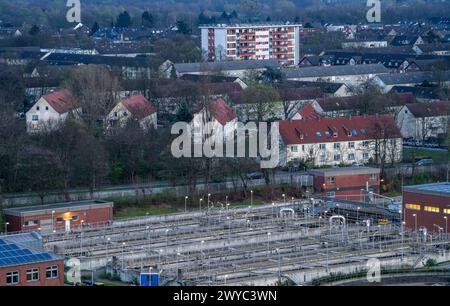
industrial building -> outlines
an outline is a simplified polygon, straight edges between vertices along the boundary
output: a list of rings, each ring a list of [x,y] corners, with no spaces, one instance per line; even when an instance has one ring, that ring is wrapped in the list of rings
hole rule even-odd
[[[113,219],[113,203],[104,201],[94,200],[88,200],[86,201],[81,201],[61,203],[41,206],[34,206],[4,209],[3,211],[7,225],[8,232],[35,231],[48,232],[64,229],[69,232],[71,229],[83,226],[94,227],[111,223]]]
[[[429,232],[449,232],[448,224],[448,220],[450,217],[450,183],[434,183],[428,184],[403,187],[403,219],[406,227],[412,230],[416,230],[425,229]]]
[[[331,168],[312,170],[308,171],[313,177],[313,184],[316,192],[323,196],[356,201],[365,200],[372,195],[379,193],[380,185],[380,169],[368,167],[349,167],[347,168]]]
[[[42,239],[40,235],[34,232],[5,236],[0,236],[0,286],[62,286],[64,283],[64,258],[44,251]]]
[[[298,64],[300,60],[299,53],[299,34],[300,24],[278,23],[259,23],[255,24],[246,24],[224,25],[226,24],[200,26],[202,49],[206,52],[208,61],[245,60],[266,60],[273,59],[277,60],[284,65],[292,66]]]

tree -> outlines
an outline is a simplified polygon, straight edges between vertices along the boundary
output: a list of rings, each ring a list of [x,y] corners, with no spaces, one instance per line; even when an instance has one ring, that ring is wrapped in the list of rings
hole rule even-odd
[[[254,120],[260,122],[275,116],[275,110],[276,102],[281,100],[280,99],[278,92],[272,87],[268,85],[256,84],[248,87],[243,91],[242,96],[244,104],[243,109],[245,115],[248,120]]]
[[[154,26],[154,18],[152,14],[147,11],[145,11],[142,15],[142,26],[149,28],[153,28]]]
[[[123,11],[125,12],[120,13],[117,19],[116,23],[116,27],[123,28],[127,28],[131,26],[132,22],[131,23],[131,18],[128,12],[127,11]]]
[[[186,35],[189,35],[191,33],[191,29],[190,29],[185,21],[181,19],[178,19],[176,23],[177,28],[179,33]]]
[[[90,33],[91,36],[97,32],[98,32],[100,28],[97,22],[95,22],[92,27]]]
[[[39,35],[40,29],[37,25],[33,25],[29,32],[30,35],[32,36],[36,36],[38,33]]]
[[[77,67],[65,82],[65,86],[79,103],[83,111],[81,117],[86,124],[89,130],[94,134],[99,122],[101,122],[100,126],[105,127],[105,119],[107,115],[115,105],[117,101],[117,94],[119,90],[119,82],[117,77],[112,76],[108,70],[102,66],[90,65]]]

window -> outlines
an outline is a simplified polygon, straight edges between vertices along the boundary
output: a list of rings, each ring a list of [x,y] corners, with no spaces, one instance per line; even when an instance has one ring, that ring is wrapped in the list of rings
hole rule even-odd
[[[116,112],[114,112],[114,117],[118,117],[118,113]]]
[[[123,115],[124,116],[126,117],[128,115],[127,112],[124,112]]]
[[[46,105],[45,110],[48,111],[49,109],[48,105],[47,107]]]
[[[327,197],[334,198],[335,198],[336,194],[333,190],[332,192],[327,192]]]
[[[378,175],[376,174],[371,174],[370,179],[371,182],[377,182],[378,180]]]
[[[39,120],[39,116],[37,115],[32,115],[32,121],[38,121]]]
[[[19,272],[17,271],[13,271],[15,272],[8,272],[6,275],[6,281],[7,285],[19,284]]]
[[[33,226],[38,224],[38,221],[36,220],[29,220],[24,222],[24,226]]]
[[[444,214],[450,214],[450,209],[443,209]]]
[[[426,206],[424,208],[425,211],[430,212],[439,213],[440,211],[440,209],[438,207]]]
[[[305,145],[302,145],[302,150],[304,153],[305,149]]]
[[[39,280],[39,269],[37,268],[33,268],[35,269],[30,269],[26,271],[26,279],[28,282],[37,281]]]
[[[334,143],[334,149],[340,149],[340,143]]]
[[[338,137],[338,133],[337,132],[333,132],[333,137],[336,138]]]
[[[77,221],[78,220],[78,216],[72,216],[72,221]]]
[[[322,135],[320,131],[317,131],[316,134],[317,137],[321,137]]]
[[[63,222],[63,218],[62,217],[58,217],[57,219],[56,217],[56,222]]]
[[[348,146],[350,149],[354,149],[355,147],[355,143],[354,142],[350,142],[349,141]]]
[[[369,154],[367,153],[363,153],[363,158],[364,160],[368,160],[369,158]]]
[[[51,266],[46,268],[46,277],[47,279],[52,278],[58,278],[58,266]]]
[[[298,147],[296,146],[291,146],[291,152],[298,152]]]
[[[408,209],[415,210],[421,210],[421,206],[416,204],[406,204],[406,206],[404,206]]]
[[[336,180],[336,178],[334,177],[327,177],[327,183],[330,184],[335,184]]]
[[[341,159],[341,155],[339,154],[335,154],[334,157],[334,161],[340,161]]]
[[[368,141],[364,141],[363,143],[363,147],[368,147],[369,146],[369,142]]]
[[[38,107],[37,105],[36,110],[39,111],[40,109],[39,105]]]
[[[326,131],[325,134],[328,139],[330,136],[330,132],[328,131]]]
[[[350,153],[349,155],[348,153],[348,160],[355,160],[355,154],[354,153]]]
[[[326,149],[326,144],[319,144],[319,149],[324,150]]]
[[[325,154],[321,154],[323,155],[320,155],[320,161],[322,162],[326,162],[327,158]]]

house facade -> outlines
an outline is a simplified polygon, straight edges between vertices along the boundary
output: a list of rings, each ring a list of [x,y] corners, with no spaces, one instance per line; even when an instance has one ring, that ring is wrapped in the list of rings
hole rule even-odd
[[[411,137],[418,140],[425,140],[430,137],[437,138],[448,133],[448,125],[450,118],[450,101],[438,101],[440,102],[422,103],[414,103],[403,106],[398,113],[396,117],[396,122],[402,133],[403,137],[407,138]]]
[[[157,111],[155,106],[142,95],[138,95],[121,100],[111,111],[107,117],[108,127],[120,126],[124,126],[130,120],[138,120],[141,127],[145,129],[151,127],[157,129]]]
[[[70,114],[77,116],[81,113],[81,109],[70,92],[66,90],[59,90],[40,97],[37,101],[26,114],[26,118],[27,130],[29,133],[41,131],[45,129],[52,129],[56,128],[67,119]]]
[[[283,166],[292,161],[310,162],[317,166],[334,165],[348,165],[353,163],[396,162],[402,160],[402,137],[393,117],[388,115],[382,116],[364,116],[329,118],[318,116],[309,116],[301,120],[279,121],[281,141],[281,162]]]

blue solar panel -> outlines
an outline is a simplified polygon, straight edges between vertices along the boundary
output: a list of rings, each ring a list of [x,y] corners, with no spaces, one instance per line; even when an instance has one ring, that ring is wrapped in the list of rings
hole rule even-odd
[[[6,243],[1,239],[0,248],[0,266],[15,265],[23,264],[48,260],[54,259],[49,253],[40,253],[34,254],[31,250],[19,247],[18,245],[11,243]]]

